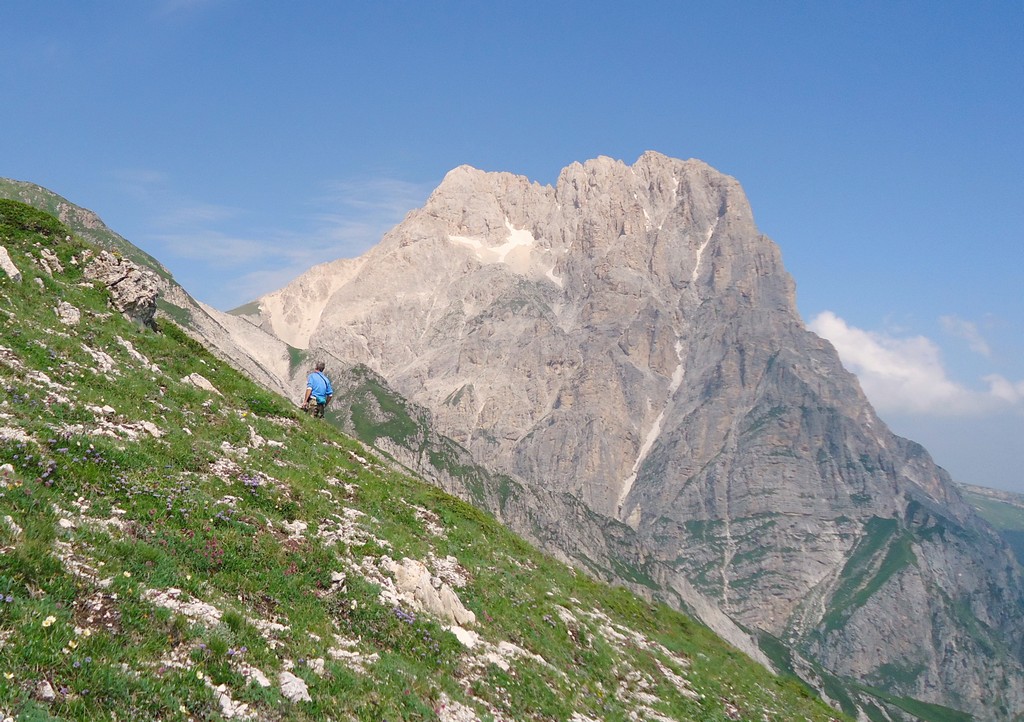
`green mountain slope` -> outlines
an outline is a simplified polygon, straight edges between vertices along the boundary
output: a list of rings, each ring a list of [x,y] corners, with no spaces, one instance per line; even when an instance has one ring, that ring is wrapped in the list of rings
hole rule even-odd
[[[631,529],[615,521],[598,516],[571,496],[534,489],[514,479],[476,466],[463,446],[433,431],[429,411],[412,403],[390,388],[384,379],[363,365],[336,371],[335,398],[327,419],[448,491],[484,509],[540,547],[558,555],[597,578],[624,584],[645,598],[654,594],[676,608],[687,608],[686,599],[667,596],[651,578],[659,576],[658,566],[637,553]],[[933,722],[967,722],[972,717],[960,711],[885,692],[885,679],[878,679],[878,688],[853,679],[839,677],[800,655],[776,638],[762,633],[757,641],[776,669],[795,675],[851,716],[879,721],[922,720]],[[906,533],[896,535],[892,520],[873,518],[864,542],[844,573],[844,588],[833,595],[833,600],[846,602],[833,610],[834,625],[841,626],[843,617],[904,564],[915,563]],[[572,526],[572,535],[602,539],[606,554],[594,558],[592,550],[602,544],[588,544],[588,553],[571,544],[564,528]]]
[[[791,678],[773,676],[682,614],[593,581],[538,552],[477,509],[383,463],[356,441],[296,410],[217,359],[165,318],[157,332],[142,329],[109,310],[106,292],[83,276],[90,248],[58,222],[20,203],[0,200],[0,242],[24,276],[19,283],[0,273],[0,717],[31,719],[280,719],[565,720],[690,719],[826,720],[837,716]],[[57,255],[63,270],[49,276],[38,262],[44,248]]]
[[[976,509],[978,513],[998,531],[1013,551],[1019,563],[1024,566],[1024,495],[965,484],[961,485],[961,489],[969,503]]]

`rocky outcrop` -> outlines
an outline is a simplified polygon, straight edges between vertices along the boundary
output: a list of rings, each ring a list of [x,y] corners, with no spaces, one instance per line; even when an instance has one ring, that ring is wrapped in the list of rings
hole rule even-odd
[[[112,305],[128,319],[145,326],[152,326],[156,311],[156,301],[158,294],[157,280],[151,271],[142,268],[130,261],[107,251],[102,251],[88,263],[84,270],[86,277],[102,282],[110,292]]]
[[[294,388],[291,379],[292,369],[299,354],[277,338],[265,333],[239,317],[223,313],[195,300],[178,284],[162,264],[107,227],[97,215],[36,184],[0,178],[0,198],[15,199],[45,211],[58,218],[78,237],[112,253],[116,266],[131,262],[155,287],[159,315],[181,325],[185,331],[206,344],[213,352],[266,387],[293,399],[299,396],[302,387]],[[141,323],[148,323],[145,319],[151,310],[148,304],[143,304],[142,314],[137,314]],[[115,281],[121,276],[115,268],[109,277]],[[39,262],[51,265],[45,255]]]
[[[794,287],[774,243],[758,232],[740,184],[699,161],[682,161],[647,152],[632,167],[606,157],[565,168],[552,188],[516,176],[461,167],[451,171],[429,200],[359,260],[324,264],[259,303],[253,322],[299,348],[369,366],[403,394],[430,409],[435,423],[479,461],[547,492],[571,495],[593,513],[636,537],[640,553],[628,560],[629,574],[668,589],[689,585],[745,626],[774,634],[833,669],[897,692],[999,718],[1024,708],[1024,596],[1020,575],[1001,540],[965,504],[947,476],[919,446],[893,435],[874,412],[830,344],[806,330],[795,308]],[[601,541],[561,537],[560,543],[597,558]]]
[[[20,271],[11,259],[6,247],[0,246],[0,268],[6,276],[16,283],[22,281],[22,276]]]

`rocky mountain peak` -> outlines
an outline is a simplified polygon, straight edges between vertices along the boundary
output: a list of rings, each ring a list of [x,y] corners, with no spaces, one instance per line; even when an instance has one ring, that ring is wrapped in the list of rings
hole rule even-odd
[[[261,301],[257,322],[291,344],[372,369],[401,393],[429,410],[437,426],[479,462],[538,489],[572,496],[608,523],[604,533],[634,535],[641,551],[614,564],[621,580],[645,580],[659,593],[693,587],[743,625],[780,638],[833,670],[922,699],[976,711],[997,697],[1006,708],[1023,707],[1024,584],[1004,544],[963,502],[949,478],[919,446],[890,433],[828,343],[807,331],[796,310],[794,282],[783,267],[778,246],[758,231],[740,183],[703,163],[647,152],[631,165],[604,156],[563,168],[553,189],[507,173],[487,173],[465,166],[454,169],[426,202],[359,259],[323,265]],[[561,538],[580,555],[607,556],[586,540]],[[895,679],[884,673],[895,668],[911,670]]]

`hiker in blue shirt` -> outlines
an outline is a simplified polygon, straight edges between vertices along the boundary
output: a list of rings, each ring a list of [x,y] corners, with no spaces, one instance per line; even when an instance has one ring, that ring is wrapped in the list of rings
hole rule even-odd
[[[333,395],[333,389],[329,380],[324,373],[325,365],[324,361],[318,361],[315,366],[315,370],[308,377],[302,409],[309,411],[311,399],[316,405],[313,413],[316,418],[323,418],[326,406],[330,401]]]

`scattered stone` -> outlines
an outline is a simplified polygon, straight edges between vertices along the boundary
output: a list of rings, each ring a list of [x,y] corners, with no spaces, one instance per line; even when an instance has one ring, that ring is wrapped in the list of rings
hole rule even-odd
[[[0,427],[0,440],[7,441],[21,442],[26,443],[32,441],[32,438],[20,429],[11,427]]]
[[[309,525],[305,522],[300,520],[296,520],[291,522],[283,521],[281,523],[282,528],[289,533],[289,539],[296,539],[301,540]]]
[[[117,412],[114,408],[108,405],[101,407],[91,405],[87,405],[86,409],[99,417],[108,417],[112,416]]]
[[[260,669],[248,664],[240,664],[237,668],[240,674],[248,680],[256,682],[260,687],[267,688],[271,686],[270,680]]]
[[[128,319],[145,326],[153,327],[158,293],[158,284],[154,274],[125,259],[117,257],[105,250],[100,252],[84,270],[87,278],[98,280],[105,284],[110,292],[112,305]]]
[[[199,388],[210,392],[220,396],[222,395],[211,382],[199,373],[193,373],[180,379],[182,383],[191,384]]]
[[[76,633],[85,633],[85,629],[91,633],[94,629],[112,634],[120,634],[122,630],[120,610],[116,595],[98,591],[87,597],[78,597],[74,603],[74,616]]]
[[[18,525],[10,515],[5,515],[3,518],[4,523],[6,524],[12,535],[16,537],[20,537],[23,532],[22,528]]]
[[[6,347],[0,346],[0,362],[14,369],[22,369],[24,367],[21,361],[12,349]]]
[[[148,358],[136,350],[132,343],[118,335],[117,340],[120,345],[126,349],[130,357],[141,364],[146,369],[154,372],[159,373],[161,369],[155,364],[151,363]]]
[[[249,425],[250,447],[256,449],[260,448],[267,444],[267,440],[265,439],[256,432],[253,426]]]
[[[164,434],[163,430],[153,423],[148,421],[141,421],[137,424],[148,434],[155,438],[161,438]]]
[[[279,673],[278,678],[281,688],[281,694],[291,702],[312,701],[308,691],[308,687],[305,681],[299,677],[288,671],[283,671]]]
[[[404,557],[400,563],[385,559],[385,566],[395,577],[395,584],[399,597],[413,606],[435,616],[462,626],[476,623],[475,614],[464,606],[458,596],[447,583],[442,582],[439,588],[435,588],[431,574],[422,562]]]
[[[58,257],[53,252],[46,248],[41,248],[41,264],[45,271],[51,276],[55,273],[63,273],[64,269]]]
[[[0,270],[3,270],[12,281],[19,282],[22,280],[22,274],[11,259],[7,250],[4,246],[0,246]]]
[[[457,625],[452,625],[447,628],[452,632],[461,644],[468,649],[472,649],[480,644],[482,638],[475,632],[466,629]]]
[[[480,718],[478,714],[471,708],[457,701],[450,699],[447,694],[442,692],[436,712],[440,722],[477,722]]]
[[[61,323],[68,326],[77,326],[81,320],[81,314],[80,310],[71,304],[65,301],[61,301],[58,306],[54,309]]]
[[[49,681],[43,680],[38,683],[36,690],[36,695],[39,700],[47,702],[52,701],[56,698],[56,693]]]
[[[103,351],[97,349],[93,349],[83,343],[82,347],[92,358],[97,366],[97,372],[103,374],[111,373],[115,375],[120,375],[115,361],[110,355]]]
[[[379,659],[379,654],[375,653],[364,655],[357,651],[358,641],[344,638],[338,635],[334,635],[335,646],[328,649],[328,654],[334,659],[343,663],[351,669],[364,674],[368,672],[369,665],[375,664]]]
[[[241,467],[234,461],[226,457],[222,457],[213,461],[208,472],[226,482],[231,482],[241,474]]]
[[[183,591],[174,587],[163,591],[153,589],[147,590],[142,594],[143,598],[158,606],[164,607],[191,619],[202,622],[208,626],[213,626],[220,622],[222,615],[221,610],[207,603],[197,600],[184,602],[179,599]]]
[[[207,678],[206,683],[214,692],[217,697],[221,710],[222,716],[226,719],[253,719],[255,715],[249,711],[249,707],[248,703],[240,702],[233,700],[228,691],[226,685],[222,684],[215,687]]]

